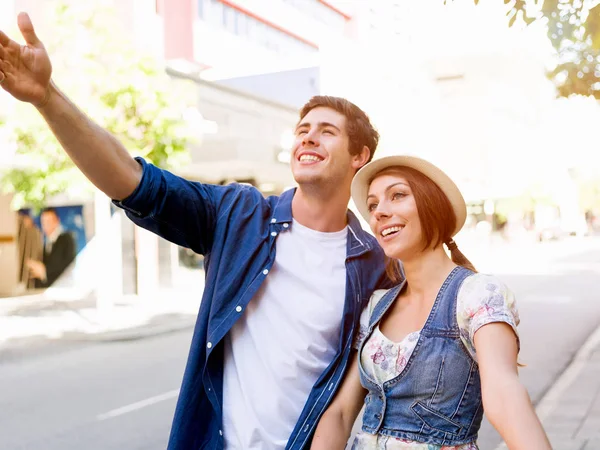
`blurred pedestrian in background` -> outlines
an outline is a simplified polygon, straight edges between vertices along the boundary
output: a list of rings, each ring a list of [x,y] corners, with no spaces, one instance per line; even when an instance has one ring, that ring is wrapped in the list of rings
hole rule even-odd
[[[62,226],[56,210],[53,208],[47,208],[42,212],[40,217],[42,228],[44,235],[44,244],[42,261],[31,259],[27,260],[26,264],[30,270],[31,277],[35,279],[35,288],[42,288],[51,286],[71,263],[75,259],[76,253],[76,249],[74,237],[71,233],[64,230]]]

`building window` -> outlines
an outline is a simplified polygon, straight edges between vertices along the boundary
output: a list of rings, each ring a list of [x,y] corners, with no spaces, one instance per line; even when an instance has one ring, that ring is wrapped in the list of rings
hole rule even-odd
[[[342,31],[346,21],[345,17],[344,17],[338,13],[322,3],[318,0],[284,0],[284,2],[289,4],[300,11],[314,19],[322,23],[339,31]]]
[[[247,37],[249,41],[267,49],[278,52],[297,53],[314,52],[318,50],[312,46],[277,29],[270,26],[259,20],[225,4],[220,0],[198,0],[198,14],[199,18],[213,25],[228,31],[228,32],[241,37]],[[304,0],[283,0],[299,8],[306,3]],[[318,4],[326,9],[328,8]]]
[[[237,33],[238,35],[243,37],[248,35],[248,24],[249,20],[248,16],[242,13],[238,13],[237,18]]]

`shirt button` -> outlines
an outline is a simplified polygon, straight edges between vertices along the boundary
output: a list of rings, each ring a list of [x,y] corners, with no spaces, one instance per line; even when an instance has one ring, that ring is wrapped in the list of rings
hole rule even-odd
[[[223,436],[223,434],[222,430],[219,430],[219,435],[222,436]]]
[[[283,227],[287,229],[288,227],[289,229],[289,224],[287,223],[285,223],[284,222]]]
[[[274,237],[277,236],[277,232],[272,232],[271,235],[272,236]]]
[[[264,271],[263,269],[263,274],[266,275],[267,275],[269,271],[270,270],[266,269]]]
[[[272,218],[271,223],[275,223],[276,221],[276,219],[274,218]]]
[[[207,343],[207,347],[208,349],[212,348],[212,343],[210,342]]]
[[[241,306],[237,306],[236,309],[236,310],[238,313],[242,311],[242,307]]]

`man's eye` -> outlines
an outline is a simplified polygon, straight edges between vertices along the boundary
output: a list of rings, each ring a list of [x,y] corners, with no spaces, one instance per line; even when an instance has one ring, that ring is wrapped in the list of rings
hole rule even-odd
[[[302,135],[307,133],[307,131],[305,130],[300,130],[295,133],[298,135]]]
[[[324,130],[325,131],[322,133],[327,134],[333,135],[334,133],[330,130]]]

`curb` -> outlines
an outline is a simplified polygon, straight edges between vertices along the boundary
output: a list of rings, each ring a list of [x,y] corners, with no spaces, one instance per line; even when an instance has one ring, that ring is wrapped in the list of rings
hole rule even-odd
[[[584,343],[576,353],[573,359],[559,376],[540,400],[536,408],[536,413],[542,425],[547,418],[556,410],[559,405],[560,399],[563,394],[573,383],[585,367],[591,355],[600,344],[600,326],[598,326],[588,337]],[[495,450],[507,450],[507,445],[503,443],[495,448]]]

